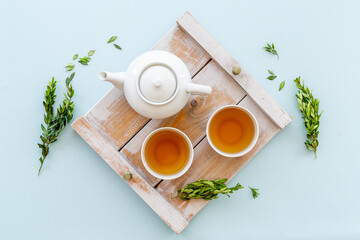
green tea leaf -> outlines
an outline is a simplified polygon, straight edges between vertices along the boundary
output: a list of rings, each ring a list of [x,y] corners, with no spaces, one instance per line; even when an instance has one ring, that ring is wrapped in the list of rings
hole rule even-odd
[[[72,71],[74,69],[75,65],[74,63],[69,63],[69,64],[65,66],[67,72],[68,71]]]
[[[277,77],[274,73],[273,71],[269,70],[268,71],[270,75],[267,79],[272,80],[273,80]]]
[[[88,56],[92,56],[95,52],[95,50],[92,50],[88,52]]]
[[[285,84],[285,81],[284,81],[280,83],[279,90],[280,91],[284,88]]]
[[[113,36],[108,40],[107,44],[108,43],[114,42],[117,38],[117,36]]]
[[[114,47],[120,50],[122,50],[122,49],[119,45],[115,44],[112,45],[116,46]]]
[[[76,54],[73,56],[73,60],[76,60],[78,58],[78,54]]]

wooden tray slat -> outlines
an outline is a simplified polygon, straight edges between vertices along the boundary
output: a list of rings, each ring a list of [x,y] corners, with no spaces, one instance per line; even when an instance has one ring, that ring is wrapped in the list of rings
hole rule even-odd
[[[169,31],[169,32],[156,43],[152,50],[161,50],[168,51],[174,54],[180,58],[186,65],[189,70],[192,77],[210,60],[210,56],[207,53],[192,37],[187,34],[176,25]]]
[[[206,30],[190,13],[186,12],[177,22],[180,27],[191,36],[202,46],[211,57],[215,61],[243,88],[254,101],[280,128],[284,128],[292,119],[273,98],[265,91],[247,71],[243,67],[240,74],[236,76],[232,74],[232,68],[240,65],[222,45],[214,38]]]
[[[184,132],[189,137],[195,147],[205,136],[207,121],[210,115],[218,108],[224,105],[231,104],[237,104],[246,94],[217,64],[211,61],[193,78],[193,82],[200,84],[205,84],[213,88],[213,93],[208,96],[198,96],[194,95],[190,97],[188,104],[177,114],[169,118],[162,120],[152,120],[142,129],[135,136],[121,151],[129,160],[135,168],[150,184],[154,186],[159,183],[160,179],[157,179],[147,172],[142,163],[141,158],[141,145],[147,135],[152,131],[160,127],[174,127]],[[190,105],[192,100],[195,100],[198,104],[198,106],[194,108]]]
[[[171,228],[178,233],[182,231],[188,224],[183,215],[166,200],[146,181],[137,172],[128,162],[122,154],[112,147],[104,137],[83,117],[79,117],[72,125],[74,129],[112,168],[121,178],[125,173],[130,172],[133,174],[131,181],[126,181],[129,185]]]
[[[126,99],[123,92],[115,88],[113,88],[85,115],[86,118],[101,135],[106,138],[111,145],[117,150],[124,146],[126,143],[136,132],[150,120],[140,115],[131,108]]]

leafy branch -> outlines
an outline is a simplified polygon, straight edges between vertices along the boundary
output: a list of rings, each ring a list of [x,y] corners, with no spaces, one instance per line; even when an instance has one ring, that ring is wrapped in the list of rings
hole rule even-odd
[[[320,119],[322,112],[319,115],[319,103],[320,103],[319,99],[314,98],[311,91],[304,84],[304,80],[301,85],[300,76],[293,81],[296,83],[296,86],[299,90],[296,95],[298,100],[298,104],[299,110],[303,113],[304,124],[307,130],[307,139],[305,142],[305,146],[310,150],[314,152],[316,159],[318,154],[316,154],[319,143],[318,139],[319,131]]]
[[[186,185],[185,187],[178,190],[178,195],[172,198],[173,199],[178,197],[185,201],[192,199],[201,199],[208,200],[217,199],[217,197],[218,193],[225,194],[229,197],[230,197],[229,193],[233,193],[233,192],[243,188],[238,182],[235,187],[227,188],[227,187],[225,183],[227,180],[226,178],[222,179],[219,179],[214,181],[206,180],[201,179],[192,183]]]
[[[249,187],[251,189],[252,193],[254,199],[258,197],[260,194],[258,191],[260,189],[257,189]]]
[[[276,50],[275,49],[274,43],[271,44],[271,46],[268,42],[267,44],[268,45],[264,47],[265,51],[266,51],[272,54],[277,56],[279,60],[279,56]]]
[[[41,142],[37,144],[42,150],[42,155],[39,159],[41,164],[39,169],[38,174],[39,175],[49,151],[50,144],[56,142],[58,137],[61,132],[67,125],[73,117],[74,105],[72,98],[74,95],[74,91],[72,87],[71,82],[75,75],[74,71],[70,76],[66,78],[66,83],[67,93],[64,93],[64,98],[62,104],[60,104],[56,111],[56,115],[54,115],[54,110],[53,106],[55,102],[56,98],[55,92],[57,83],[53,78],[48,84],[47,88],[45,92],[45,100],[43,103],[45,109],[44,120],[46,127],[41,123],[41,128],[43,132],[40,136]]]

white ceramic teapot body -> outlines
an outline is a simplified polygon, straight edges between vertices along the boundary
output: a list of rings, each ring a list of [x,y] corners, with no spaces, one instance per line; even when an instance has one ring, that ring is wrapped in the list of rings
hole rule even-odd
[[[107,72],[99,72],[99,79],[110,82],[116,87],[124,91],[125,96],[128,102],[133,109],[140,114],[149,118],[160,119],[169,117],[179,112],[186,104],[191,94],[211,94],[212,90],[210,87],[191,83],[191,76],[186,66],[181,59],[171,53],[165,51],[156,50],[145,53],[137,57],[129,66],[126,72],[113,73]]]

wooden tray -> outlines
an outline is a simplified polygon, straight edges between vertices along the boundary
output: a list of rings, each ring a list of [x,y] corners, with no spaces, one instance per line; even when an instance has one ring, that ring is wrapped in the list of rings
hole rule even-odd
[[[236,76],[232,74],[232,67],[240,65],[190,14],[186,12],[175,25],[153,48],[169,51],[181,58],[187,66],[192,76],[193,82],[211,86],[214,92],[208,96],[192,96],[184,109],[175,116],[162,120],[151,120],[137,114],[128,104],[122,91],[113,88],[92,108],[83,116],[78,117],[72,126],[75,130],[121,177],[127,172],[131,172],[133,176],[132,180],[126,181],[133,189],[176,233],[180,233],[187,226],[189,222],[208,202],[204,200],[183,201],[179,199],[170,200],[177,194],[178,189],[193,181],[203,178],[212,180],[220,178],[231,178],[268,142],[291,121],[290,117],[242,67],[242,73]],[[244,156],[236,158],[226,158],[219,155],[210,148],[205,136],[206,124],[209,117],[215,110],[224,105],[235,104],[247,107],[255,116],[259,123],[260,130],[258,142],[252,151]],[[174,180],[163,180],[155,178],[146,171],[141,161],[140,152],[142,142],[149,133],[155,129],[163,126],[169,126],[177,128],[186,133],[194,145],[194,160],[192,166],[186,174]],[[190,104],[194,100],[198,104]]]

